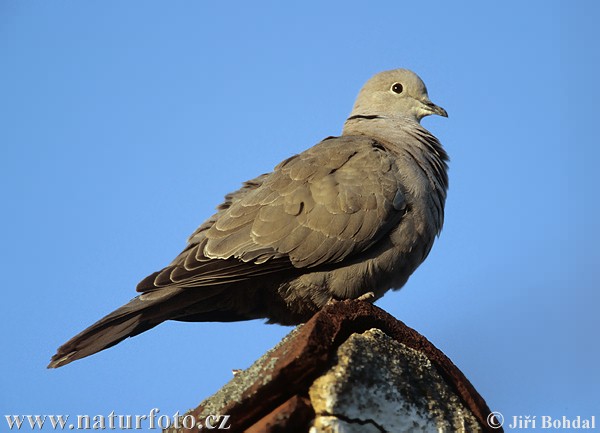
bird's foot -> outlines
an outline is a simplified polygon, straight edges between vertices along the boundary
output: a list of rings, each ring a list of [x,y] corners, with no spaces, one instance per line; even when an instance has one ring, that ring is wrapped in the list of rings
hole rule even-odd
[[[331,297],[333,298],[331,298],[326,302],[325,306],[330,306],[335,304],[339,302],[339,300],[335,298]]]
[[[372,302],[375,300],[375,296],[374,292],[370,291],[370,292],[365,293],[358,297],[357,300],[362,301],[368,302]]]
[[[372,302],[375,300],[375,296],[374,292],[370,291],[363,294],[357,298],[355,300],[367,302]],[[338,303],[340,300],[333,297],[329,299],[325,305],[328,306]]]

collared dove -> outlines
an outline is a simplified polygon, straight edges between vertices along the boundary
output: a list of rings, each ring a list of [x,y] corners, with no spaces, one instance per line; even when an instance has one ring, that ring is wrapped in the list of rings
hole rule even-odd
[[[390,289],[399,289],[427,256],[442,227],[447,186],[447,155],[438,140],[419,124],[426,115],[436,114],[447,117],[446,111],[429,100],[425,85],[417,75],[405,68],[375,74],[361,89],[341,136],[327,138],[311,148],[280,163],[273,171],[246,182],[239,190],[227,195],[217,211],[192,234],[185,249],[168,266],[144,279],[136,288],[141,294],[80,333],[59,348],[48,367],[59,367],[107,348],[168,320],[189,321],[232,321],[266,318],[268,322],[289,325],[302,323],[329,302],[368,296],[377,299]]]

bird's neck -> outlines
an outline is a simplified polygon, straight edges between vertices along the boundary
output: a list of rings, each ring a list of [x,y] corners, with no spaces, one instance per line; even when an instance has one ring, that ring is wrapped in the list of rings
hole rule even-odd
[[[444,190],[447,186],[447,173],[446,175],[448,156],[440,142],[414,118],[406,117],[387,117],[375,115],[351,115],[345,123],[342,134],[345,136],[352,135],[367,136],[388,144],[391,149],[400,152],[406,151],[415,157],[419,165],[429,166],[424,168],[432,168],[440,181],[440,185]]]
[[[367,136],[382,142],[391,151],[401,158],[411,160],[415,163],[415,167],[421,167],[413,174],[425,176],[428,187],[426,191],[414,191],[417,195],[422,196],[431,194],[434,199],[434,204],[440,217],[438,221],[443,221],[443,207],[448,186],[447,164],[448,156],[439,141],[431,133],[421,126],[416,119],[407,118],[358,115],[351,115],[345,124],[342,135]],[[435,228],[438,233],[441,228],[441,224]]]
[[[352,113],[345,123],[343,130],[342,135],[365,135],[375,137],[379,137],[385,139],[396,131],[408,128],[422,128],[418,119],[406,116],[388,116],[372,114],[358,114]]]
[[[391,144],[391,147],[397,150],[405,149],[427,154],[438,162],[445,164],[448,158],[446,153],[437,139],[419,123],[418,119],[411,117],[371,115],[356,115],[352,114],[345,123],[342,134],[346,136],[351,135],[367,136]]]

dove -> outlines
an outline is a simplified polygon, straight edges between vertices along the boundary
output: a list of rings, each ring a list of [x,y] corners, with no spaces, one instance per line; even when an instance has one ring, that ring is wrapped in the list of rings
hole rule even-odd
[[[143,279],[137,286],[138,296],[98,321],[59,347],[48,367],[55,368],[96,353],[169,320],[192,322],[217,321],[224,322],[260,319],[284,325],[302,324],[328,303],[349,299],[378,299],[388,290],[401,288],[419,265],[425,260],[442,228],[448,184],[448,156],[439,141],[419,123],[427,115],[447,116],[447,112],[430,101],[425,84],[415,73],[406,69],[396,69],[375,74],[361,89],[340,136],[326,138],[314,146],[281,162],[272,171],[245,182],[240,189],[227,195],[215,214],[209,218],[190,236],[186,247],[169,265]]]

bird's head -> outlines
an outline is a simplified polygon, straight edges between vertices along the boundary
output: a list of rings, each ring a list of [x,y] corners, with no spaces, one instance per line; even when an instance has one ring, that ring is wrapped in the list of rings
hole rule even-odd
[[[447,117],[447,112],[430,101],[425,84],[414,72],[406,69],[396,69],[377,74],[370,79],[363,87],[359,93],[350,117],[356,116],[401,117],[408,117],[419,122],[423,117],[434,114]]]

